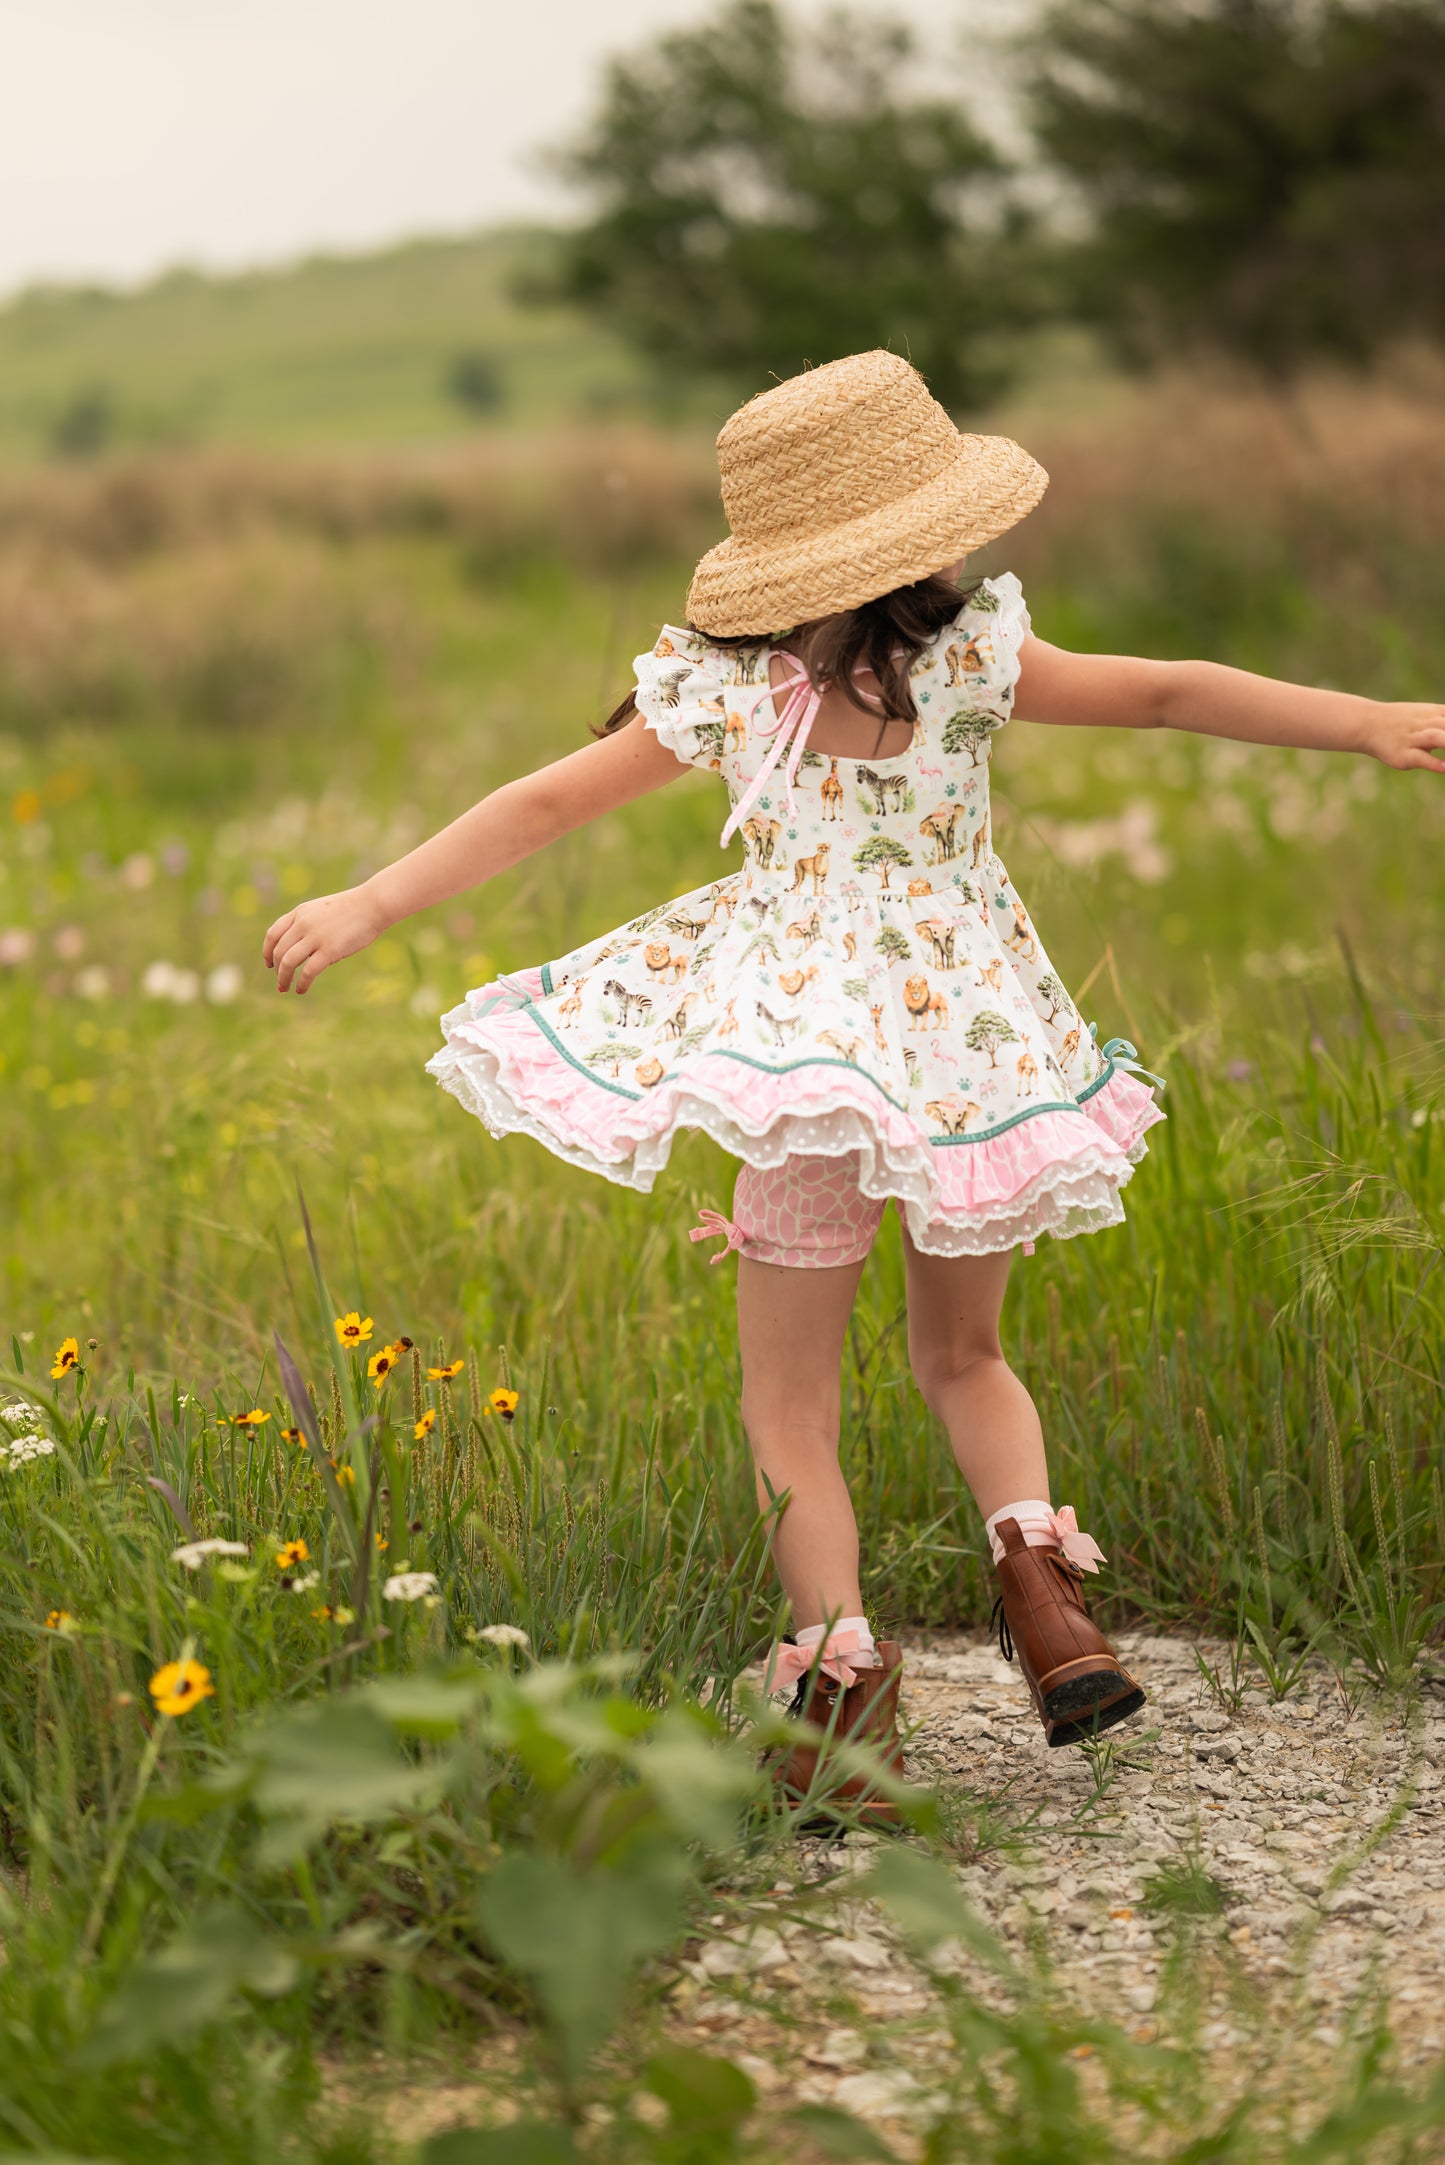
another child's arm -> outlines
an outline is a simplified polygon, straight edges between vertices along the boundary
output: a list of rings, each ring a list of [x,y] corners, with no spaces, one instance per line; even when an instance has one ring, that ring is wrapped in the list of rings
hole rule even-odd
[[[1367,754],[1396,769],[1424,768],[1445,774],[1445,704],[1380,702],[1352,694],[1295,685],[1203,661],[1154,661],[1123,656],[1075,655],[1031,637],[1021,647],[1015,711],[1032,721],[1053,725],[1170,728],[1259,744]]]
[[[354,888],[300,903],[273,922],[264,939],[263,960],[276,971],[278,990],[305,993],[323,969],[365,947],[402,918],[473,888],[521,861],[563,835],[686,772],[673,752],[638,717],[626,726],[533,773],[498,788],[425,843]]]

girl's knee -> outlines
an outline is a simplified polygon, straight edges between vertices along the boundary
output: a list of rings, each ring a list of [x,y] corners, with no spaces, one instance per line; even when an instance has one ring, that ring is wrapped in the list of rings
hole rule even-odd
[[[937,1412],[954,1397],[958,1390],[1012,1373],[996,1335],[939,1342],[910,1343],[910,1365],[917,1388],[930,1410]]]

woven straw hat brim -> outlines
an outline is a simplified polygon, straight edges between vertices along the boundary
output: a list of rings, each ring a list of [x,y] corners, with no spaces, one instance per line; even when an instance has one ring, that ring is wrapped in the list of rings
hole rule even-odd
[[[958,456],[921,488],[861,516],[787,543],[750,543],[733,535],[707,553],[698,564],[688,596],[687,619],[700,630],[724,636],[765,635],[855,607],[938,571],[1007,531],[1036,506],[1048,486],[1048,474],[1019,446],[1007,438],[960,435]]]

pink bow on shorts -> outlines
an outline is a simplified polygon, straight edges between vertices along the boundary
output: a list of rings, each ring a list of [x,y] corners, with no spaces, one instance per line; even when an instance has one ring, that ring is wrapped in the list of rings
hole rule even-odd
[[[690,1229],[689,1238],[694,1243],[710,1237],[725,1237],[725,1246],[709,1258],[709,1263],[714,1265],[724,1260],[727,1254],[743,1247],[747,1237],[739,1226],[716,1210],[701,1209],[699,1224]]]

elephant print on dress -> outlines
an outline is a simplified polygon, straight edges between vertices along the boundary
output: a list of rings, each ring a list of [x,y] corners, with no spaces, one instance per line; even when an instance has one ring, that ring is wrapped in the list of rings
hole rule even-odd
[[[918,920],[914,929],[927,940],[932,949],[934,966],[941,969],[951,969],[955,967],[955,952],[956,926],[942,919]]]
[[[951,1096],[931,1101],[924,1106],[925,1116],[936,1122],[937,1126],[950,1138],[964,1134],[971,1119],[980,1117],[980,1108],[975,1102]]]
[[[778,839],[782,831],[781,822],[775,819],[761,820],[755,817],[744,822],[742,832],[758,867],[765,870],[771,868]]]
[[[935,843],[935,864],[950,861],[956,856],[956,829],[963,808],[957,805],[941,805],[920,823],[918,832]]]

